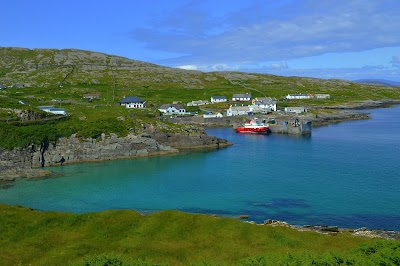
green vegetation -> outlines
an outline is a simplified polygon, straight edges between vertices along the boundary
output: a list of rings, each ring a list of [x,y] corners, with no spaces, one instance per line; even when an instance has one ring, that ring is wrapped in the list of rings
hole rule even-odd
[[[227,218],[220,218],[197,214],[188,214],[176,211],[166,211],[145,215],[132,211],[108,211],[97,213],[76,214],[55,212],[42,212],[16,206],[0,205],[1,224],[0,245],[2,249],[0,261],[5,265],[153,265],[163,263],[170,265],[400,265],[400,241],[375,240],[352,236],[346,232],[328,236],[313,232],[300,232],[289,228],[254,225]]]
[[[278,110],[288,106],[306,105],[309,109],[313,106],[330,106],[353,103],[366,100],[400,99],[400,87],[389,87],[365,84],[359,84],[341,80],[326,80],[296,77],[285,77],[263,74],[255,74],[232,72],[219,72],[205,73],[164,67],[120,57],[87,51],[71,50],[0,48],[0,83],[9,88],[0,91],[0,147],[11,149],[11,148],[40,142],[46,138],[54,142],[58,137],[66,137],[73,133],[83,137],[97,137],[102,133],[115,133],[122,136],[129,132],[140,133],[141,125],[145,123],[157,124],[164,130],[181,130],[169,124],[164,124],[154,119],[159,115],[157,108],[162,104],[177,101],[185,103],[195,100],[210,100],[210,96],[225,96],[229,99],[236,93],[251,93],[253,97],[274,97],[278,99]],[[69,119],[46,121],[14,123],[19,119],[17,110],[38,112],[36,107],[42,105],[53,105],[64,108],[69,115]],[[129,110],[118,105],[118,101],[125,96],[138,96],[148,102],[147,110]],[[290,93],[329,93],[332,99],[287,101],[284,97]],[[228,108],[231,103],[225,103],[201,108],[209,111],[222,112]],[[83,99],[82,94],[100,94],[100,98],[90,101]],[[18,104],[19,99],[28,102],[29,106]],[[192,112],[202,111],[196,107],[187,109]]]

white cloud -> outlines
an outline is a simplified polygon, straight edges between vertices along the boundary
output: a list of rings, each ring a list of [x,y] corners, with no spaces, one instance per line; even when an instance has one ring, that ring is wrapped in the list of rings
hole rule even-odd
[[[397,0],[385,0],[383,4],[381,0],[350,0],[322,1],[306,0],[302,2],[289,1],[278,4],[272,0],[264,4],[258,4],[228,15],[215,18],[205,11],[199,8],[200,1],[194,2],[184,6],[172,14],[168,14],[152,27],[134,30],[133,34],[134,38],[145,43],[148,48],[175,53],[182,53],[187,55],[169,59],[163,62],[171,65],[194,64],[218,64],[222,62],[229,65],[240,64],[244,61],[250,63],[287,60],[330,53],[361,51],[382,47],[399,46],[400,40],[398,31],[400,27],[399,4]],[[250,14],[255,14],[253,19]]]
[[[182,66],[177,66],[177,68],[188,70],[199,70],[199,68],[195,65],[180,65]]]
[[[393,67],[399,67],[400,69],[400,56],[393,56],[391,61],[389,62],[391,63]]]
[[[276,69],[287,69],[288,67],[288,65],[286,61],[281,61],[283,62],[276,63],[272,63],[270,66],[271,68]]]

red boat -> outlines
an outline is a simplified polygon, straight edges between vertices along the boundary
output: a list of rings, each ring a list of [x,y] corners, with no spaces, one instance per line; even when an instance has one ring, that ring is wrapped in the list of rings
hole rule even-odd
[[[253,118],[255,119],[249,120],[247,122],[244,126],[236,128],[236,131],[239,133],[253,133],[264,134],[268,133],[269,127],[269,125],[263,121],[264,122],[259,122],[257,118]]]

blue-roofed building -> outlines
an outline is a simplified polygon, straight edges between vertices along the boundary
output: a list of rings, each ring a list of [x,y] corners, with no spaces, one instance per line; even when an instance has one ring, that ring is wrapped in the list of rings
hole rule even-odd
[[[45,112],[54,114],[59,115],[65,115],[63,116],[67,115],[66,110],[63,108],[56,108],[53,106],[38,106],[37,108]]]
[[[119,103],[121,106],[125,106],[127,108],[142,108],[146,107],[146,102],[140,98],[135,96],[128,96],[119,101]]]

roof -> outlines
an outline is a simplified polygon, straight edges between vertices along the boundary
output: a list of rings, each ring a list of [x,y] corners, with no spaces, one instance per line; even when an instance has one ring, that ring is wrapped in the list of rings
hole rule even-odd
[[[141,98],[134,96],[130,96],[126,97],[120,100],[119,103],[144,103],[144,102]]]
[[[41,110],[46,109],[56,108],[53,106],[37,106],[37,108]]]
[[[160,106],[159,109],[166,109],[170,107],[175,107],[177,109],[184,109],[183,105],[181,104],[164,104]]]
[[[233,97],[236,98],[244,98],[251,97],[251,94],[247,93],[245,94],[233,94]]]
[[[233,111],[249,111],[249,110],[248,106],[232,106],[230,109]]]
[[[307,109],[304,107],[285,107],[285,109],[300,110]]]
[[[213,96],[210,98],[217,99],[226,99],[226,96]]]
[[[309,96],[309,94],[301,93],[297,94],[289,94],[287,95],[294,96]]]
[[[276,102],[276,99],[275,98],[267,97],[257,97],[256,100],[262,102]]]

